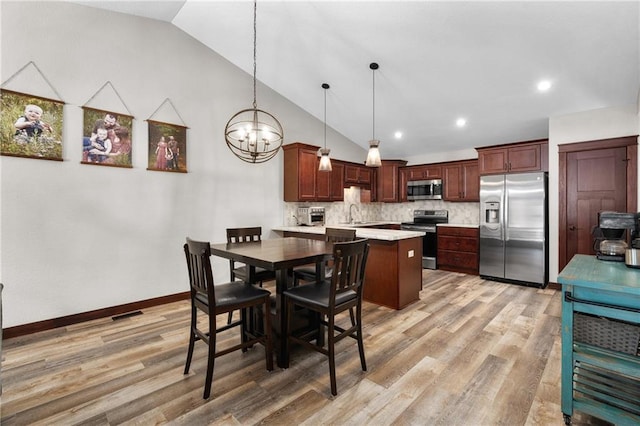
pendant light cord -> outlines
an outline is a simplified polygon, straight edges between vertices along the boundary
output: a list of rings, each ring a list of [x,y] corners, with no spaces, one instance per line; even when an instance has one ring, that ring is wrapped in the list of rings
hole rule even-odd
[[[327,88],[324,88],[324,148],[326,149],[326,108],[326,98]]]
[[[375,140],[375,68],[372,67],[372,74],[373,72],[372,81],[372,89],[373,87],[372,94],[372,118],[373,116],[372,125],[372,140]]]
[[[257,31],[257,0],[254,0],[254,13],[253,30],[254,34],[253,41],[253,108],[255,109],[257,108],[256,95],[256,67],[257,69],[256,63],[257,51],[256,47],[257,43],[256,41],[257,39],[256,35]]]

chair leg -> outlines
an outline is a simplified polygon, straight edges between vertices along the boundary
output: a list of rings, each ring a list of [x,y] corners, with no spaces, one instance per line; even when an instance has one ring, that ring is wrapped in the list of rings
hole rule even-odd
[[[291,346],[290,341],[291,319],[293,315],[294,305],[289,297],[285,296],[284,308],[284,312],[281,312],[281,315],[285,315],[285,319],[284,323],[285,329],[281,331],[281,338],[284,339],[284,347],[282,364],[285,368],[289,368],[290,356],[290,350]]]
[[[228,319],[227,324],[231,324],[233,316],[233,311],[230,311],[228,314]]]
[[[355,317],[353,309],[354,308],[350,308],[349,311],[351,323],[352,326],[355,326],[356,322],[355,321]]]
[[[210,395],[211,391],[215,359],[216,335],[215,328],[211,332],[210,330],[209,341],[207,368],[203,398],[204,399],[208,399]],[[213,325],[215,326],[215,319]]]
[[[328,328],[328,355],[330,372],[331,394],[335,396],[337,395],[336,373],[335,364],[335,343],[334,320],[334,315],[329,315]]]
[[[357,309],[357,331],[356,329],[358,347],[360,358],[362,369],[363,371],[367,371],[365,356],[364,349],[362,329],[361,312],[361,306],[358,306]]]
[[[248,308],[242,308],[241,310],[240,308],[241,324],[241,342],[243,343],[247,342],[248,338],[247,336],[247,332],[249,329],[247,325],[248,325]],[[247,352],[247,348],[243,346],[242,351],[242,353]]]
[[[193,354],[194,346],[196,338],[195,331],[195,323],[196,325],[195,316],[195,309],[192,309],[192,314],[190,328],[190,335],[188,348],[187,359],[185,365],[184,374],[188,374]]]

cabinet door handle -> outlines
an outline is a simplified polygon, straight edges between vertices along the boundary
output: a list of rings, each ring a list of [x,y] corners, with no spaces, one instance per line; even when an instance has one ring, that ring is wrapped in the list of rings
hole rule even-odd
[[[640,313],[640,309],[631,307],[627,307],[610,304],[601,302],[586,300],[575,298],[572,296],[571,292],[565,291],[564,296],[564,300],[567,302],[573,302],[580,303],[602,307],[633,312]]]
[[[577,229],[576,227],[572,225],[572,226],[569,227],[570,232],[571,231],[575,231]]]

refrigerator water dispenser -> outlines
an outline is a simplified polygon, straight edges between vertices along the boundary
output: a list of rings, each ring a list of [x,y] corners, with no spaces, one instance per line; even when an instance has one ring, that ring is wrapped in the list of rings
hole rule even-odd
[[[485,222],[489,224],[495,224],[500,223],[499,213],[500,207],[500,202],[486,202],[485,205]]]

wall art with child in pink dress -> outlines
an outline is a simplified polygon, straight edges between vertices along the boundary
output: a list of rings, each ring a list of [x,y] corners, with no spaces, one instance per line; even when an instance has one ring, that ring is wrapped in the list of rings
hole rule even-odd
[[[186,127],[177,125],[148,120],[149,128],[149,143],[148,170],[180,172],[187,173],[186,140]]]

